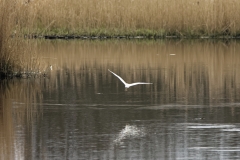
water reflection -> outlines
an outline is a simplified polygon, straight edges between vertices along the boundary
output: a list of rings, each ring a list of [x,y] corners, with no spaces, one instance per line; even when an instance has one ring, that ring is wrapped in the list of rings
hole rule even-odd
[[[171,103],[172,101],[187,104],[201,103],[202,104],[206,103],[232,102],[239,97],[239,92],[240,84],[239,82],[240,72],[238,72],[240,56],[238,53],[240,47],[239,43],[232,41],[228,43],[224,43],[221,41],[188,41],[184,42],[168,41],[114,41],[53,41],[49,42],[44,41],[40,46],[40,52],[43,59],[46,64],[51,64],[56,71],[54,74],[59,77],[58,82],[54,78],[50,79],[51,85],[58,89],[61,84],[63,88],[67,78],[68,83],[73,83],[76,87],[86,91],[89,85],[94,86],[96,94],[104,92],[99,85],[115,87],[118,92],[123,90],[122,84],[108,73],[108,69],[111,69],[118,73],[126,82],[145,81],[154,83],[153,87],[147,86],[152,93],[152,103]],[[134,92],[135,87],[131,89]]]
[[[235,159],[239,156],[240,106],[239,88],[240,82],[240,73],[238,69],[240,64],[240,43],[236,41],[225,43],[221,41],[139,41],[132,41],[120,40],[118,41],[47,41],[37,42],[39,47],[37,52],[43,68],[53,67],[48,70],[45,78],[33,79],[16,82],[8,82],[12,87],[2,92],[2,109],[8,102],[8,108],[2,110],[2,115],[6,115],[11,120],[3,120],[0,124],[4,129],[7,125],[10,131],[0,133],[1,143],[7,143],[11,149],[7,149],[13,154],[8,154],[3,148],[0,152],[7,157],[11,155],[10,159],[22,157],[26,159],[197,159]],[[139,85],[130,87],[126,93],[123,83],[110,73],[108,69],[113,70],[128,82],[144,81],[154,83],[151,85]],[[21,144],[23,148],[16,149]],[[30,83],[31,80],[36,83]]]
[[[36,119],[40,113],[41,109],[37,107],[37,103],[40,104],[42,97],[40,87],[38,80],[26,80],[28,79],[20,80],[16,79],[14,80],[2,80],[0,84],[0,118],[0,159],[24,159],[29,153],[25,151],[33,147],[31,143],[35,143],[32,136],[31,130],[34,130],[35,126]]]

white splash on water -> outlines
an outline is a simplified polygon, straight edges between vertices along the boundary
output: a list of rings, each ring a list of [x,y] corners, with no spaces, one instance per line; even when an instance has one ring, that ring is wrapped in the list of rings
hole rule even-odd
[[[136,138],[140,138],[145,136],[146,135],[145,130],[144,128],[138,128],[137,126],[133,125],[129,125],[127,124],[124,129],[121,130],[117,137],[114,141],[114,143],[118,143],[116,144],[122,143],[123,140]]]

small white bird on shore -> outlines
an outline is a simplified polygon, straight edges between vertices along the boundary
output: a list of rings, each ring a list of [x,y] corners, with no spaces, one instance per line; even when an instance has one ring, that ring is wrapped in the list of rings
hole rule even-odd
[[[130,83],[130,84],[125,82],[122,78],[110,70],[109,69],[107,70],[116,76],[116,77],[120,79],[125,86],[126,89],[132,86],[138,85],[141,84],[151,84],[153,83],[142,82]]]

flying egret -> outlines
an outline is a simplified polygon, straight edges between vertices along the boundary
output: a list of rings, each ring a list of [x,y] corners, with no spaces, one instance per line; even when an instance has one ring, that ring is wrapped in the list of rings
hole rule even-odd
[[[126,89],[132,86],[142,84],[153,84],[151,83],[142,82],[130,83],[130,84],[125,82],[122,78],[110,70],[109,69],[107,70],[116,76],[116,77],[120,79],[125,86]]]

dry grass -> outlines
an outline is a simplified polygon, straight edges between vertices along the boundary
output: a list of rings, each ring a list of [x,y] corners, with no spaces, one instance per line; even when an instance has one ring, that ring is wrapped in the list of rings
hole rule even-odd
[[[37,58],[34,58],[33,45],[33,43],[23,38],[21,32],[20,33],[21,27],[18,21],[20,16],[21,16],[20,12],[18,11],[18,7],[17,2],[16,4],[14,0],[0,0],[0,77],[15,73],[16,74],[22,73],[24,72],[35,71],[38,63],[36,62]]]
[[[36,72],[39,65],[32,49],[32,44],[22,38],[22,34],[29,35],[105,35],[109,36],[120,35],[127,35],[164,36],[169,35],[186,36],[190,37],[195,36],[219,36],[223,35],[238,36],[240,33],[240,18],[239,20],[240,1],[234,0],[204,0],[200,1],[196,0],[153,0],[149,1],[143,0],[71,0],[72,1],[65,0],[0,0],[0,73],[19,72]]]
[[[0,66],[1,72],[6,72],[12,68],[13,67],[12,64],[13,55],[11,54],[13,51],[12,45],[13,43],[14,42],[10,41],[10,29],[8,28],[12,28],[12,23],[10,22],[11,16],[12,8],[10,5],[9,1],[0,1],[1,5],[0,3]]]
[[[19,11],[22,15],[19,21],[20,26],[24,28],[26,33],[49,34],[101,34],[124,35],[129,34],[138,35],[142,34],[149,35],[183,35],[187,36],[198,35],[236,35],[240,33],[240,18],[239,20],[240,1],[236,0],[170,0],[149,0],[151,1],[143,0],[70,0],[72,1],[64,0],[29,0],[29,3],[24,3],[23,1],[19,1]],[[21,13],[23,9],[25,12]]]

